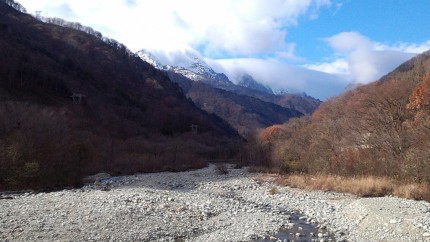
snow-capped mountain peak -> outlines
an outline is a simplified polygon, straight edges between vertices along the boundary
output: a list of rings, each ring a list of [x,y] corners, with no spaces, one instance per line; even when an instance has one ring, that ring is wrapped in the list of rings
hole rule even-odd
[[[193,62],[187,67],[186,68],[196,73],[200,74],[211,73],[215,73],[212,68],[207,65],[201,58],[197,57],[193,57]]]
[[[165,67],[158,59],[158,58],[147,50],[144,49],[139,51],[138,50],[137,54],[141,59],[150,64],[156,68],[161,70],[165,69]]]
[[[227,89],[230,85],[234,85],[228,78],[225,74],[216,72],[201,58],[192,53],[185,52],[180,55],[177,59],[177,63],[174,65],[165,65],[158,60],[160,59],[150,52],[146,50],[142,50],[136,53],[145,61],[149,63],[158,69],[162,70],[171,71],[182,75],[194,81],[201,81],[218,88]]]
[[[260,83],[255,80],[251,75],[247,74],[244,74],[238,78],[238,85],[242,86],[259,91],[264,93],[273,94],[273,92],[271,88]]]

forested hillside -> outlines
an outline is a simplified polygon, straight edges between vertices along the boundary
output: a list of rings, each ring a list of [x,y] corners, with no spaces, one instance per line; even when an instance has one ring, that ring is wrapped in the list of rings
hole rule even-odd
[[[141,50],[136,53],[145,61],[149,63],[158,69],[166,71],[172,81],[179,84],[185,95],[189,98],[200,108],[206,111],[217,115],[225,120],[243,136],[253,132],[257,129],[265,128],[272,125],[283,123],[294,117],[311,114],[319,105],[322,102],[312,97],[293,94],[292,93],[275,95],[271,89],[259,83],[246,73],[237,84],[233,83],[224,73],[216,73],[201,57],[191,54],[181,54],[186,61],[182,61],[181,66],[172,66],[163,64],[156,55],[147,50]]]
[[[296,105],[290,105],[290,107],[284,107],[268,101],[264,101],[258,97],[253,96],[260,92],[248,90],[246,94],[239,94],[234,91],[216,88],[206,83],[193,81],[177,73],[168,72],[169,77],[181,87],[186,95],[199,107],[207,112],[215,114],[224,119],[242,135],[246,136],[258,129],[264,128],[276,124],[280,124],[285,122],[291,118],[298,117],[305,115],[307,113],[302,113],[291,107]],[[298,106],[303,107],[309,103],[305,100],[300,100]],[[231,85],[237,90],[247,90],[247,88]],[[320,104],[316,102],[308,105],[314,108]],[[265,95],[267,97],[276,95]],[[261,93],[262,97],[265,94]],[[291,100],[295,99],[292,96]]]
[[[269,165],[288,172],[303,172],[311,174],[326,174],[353,177],[369,176],[384,177],[398,181],[424,183],[430,182],[430,150],[427,146],[430,142],[430,52],[426,52],[403,64],[380,80],[368,85],[361,86],[340,95],[325,102],[314,112],[312,116],[293,120],[283,125],[271,126],[257,135],[252,146],[256,146],[260,149],[251,148],[251,156],[261,156],[262,158],[250,160],[260,161],[264,165]]]
[[[78,23],[69,23],[59,19],[45,19],[41,21],[16,9],[23,10],[19,4],[9,0],[0,2],[0,190],[27,187],[50,187],[79,184],[82,177],[102,171],[118,174],[142,171],[179,170],[206,165],[204,160],[230,157],[234,152],[231,145],[238,136],[236,132],[220,118],[202,111],[184,96],[178,85],[170,81],[167,75],[146,63],[120,43],[104,37],[99,33]]]

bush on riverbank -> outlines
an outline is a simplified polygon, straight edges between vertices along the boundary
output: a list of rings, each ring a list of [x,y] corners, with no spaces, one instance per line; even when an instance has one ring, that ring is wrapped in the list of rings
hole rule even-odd
[[[315,176],[303,174],[293,174],[285,176],[280,176],[277,180],[280,184],[303,189],[312,190],[318,190],[348,193],[364,197],[387,196],[391,195],[410,199],[430,201],[430,184],[426,183],[402,183],[389,178],[381,177],[374,177],[370,176],[364,177],[347,177],[328,175],[315,175]]]

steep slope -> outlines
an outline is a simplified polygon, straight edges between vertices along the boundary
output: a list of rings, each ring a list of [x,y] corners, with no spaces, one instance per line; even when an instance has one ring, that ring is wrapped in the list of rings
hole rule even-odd
[[[257,82],[252,76],[248,74],[243,74],[245,75],[241,75],[238,80],[238,85],[241,86],[254,90],[264,93],[270,94],[274,94],[270,87],[265,86]]]
[[[149,63],[158,69],[162,70],[169,71],[180,74],[194,81],[203,82],[214,87],[224,89],[228,89],[235,85],[231,82],[225,74],[216,72],[200,58],[191,54],[187,54],[182,62],[181,66],[174,66],[164,65],[158,61],[157,57],[148,51],[144,49],[137,52],[137,55],[141,57],[145,61]]]
[[[274,153],[274,160],[281,162],[284,169],[306,171],[313,173],[328,173],[338,175],[355,176],[360,175],[387,177],[403,182],[430,182],[430,150],[427,146],[430,142],[430,50],[403,64],[380,80],[370,84],[358,87],[342,94],[322,104],[313,114],[311,119],[292,122],[284,125],[267,129],[262,136],[273,147],[284,152]],[[420,198],[421,194],[415,194],[411,197]],[[430,194],[422,195],[421,199]]]
[[[166,66],[159,62],[156,56],[145,50],[141,50],[137,54],[144,60],[159,69],[167,72],[171,80],[179,84],[187,96],[192,99],[195,104],[207,112],[215,114],[221,117],[242,134],[248,134],[254,132],[254,130],[276,124],[282,123],[292,118],[312,113],[320,103],[320,101],[309,97],[303,97],[291,94],[285,95],[274,95],[270,88],[264,86],[256,81],[249,75],[243,75],[239,84],[237,85],[233,83],[222,73],[217,73],[203,61],[199,57],[188,56],[189,62],[185,61],[184,67],[178,67]]]
[[[180,74],[194,81],[205,83],[210,86],[228,91],[239,95],[252,97],[260,100],[278,105],[287,109],[293,109],[305,114],[311,114],[319,105],[322,102],[309,96],[298,95],[290,93],[274,94],[271,89],[257,82],[253,77],[248,74],[244,74],[239,77],[238,84],[231,82],[225,74],[216,72],[206,63],[198,57],[189,54],[183,58],[189,61],[182,61],[180,66],[165,66],[152,54],[146,50],[142,50],[136,53],[145,61],[151,64],[158,69]]]
[[[220,118],[202,111],[186,98],[177,84],[171,82],[166,74],[149,65],[118,42],[105,38],[90,28],[58,19],[48,20],[56,24],[44,23],[7,5],[2,0],[0,9],[0,188],[10,186],[52,186],[79,182],[80,177],[102,170],[120,173],[148,170],[177,169],[202,165],[199,160],[216,157],[230,152],[227,141],[238,136],[236,132]]]
[[[284,94],[272,94],[258,90],[252,89],[248,87],[244,87],[238,85],[229,90],[237,94],[244,95],[256,98],[266,102],[272,103],[288,109],[293,109],[307,115],[312,114],[318,107],[321,103],[321,101],[317,99],[311,97],[288,93]]]
[[[266,127],[271,125],[285,122],[291,118],[302,116],[303,114],[293,109],[288,109],[272,103],[263,101],[260,99],[246,95],[242,95],[229,91],[217,88],[202,82],[195,82],[180,74],[170,71],[168,73],[171,80],[178,83],[184,91],[188,97],[192,99],[196,105],[210,113],[214,113],[225,120],[241,134],[245,135],[253,132],[257,129]]]

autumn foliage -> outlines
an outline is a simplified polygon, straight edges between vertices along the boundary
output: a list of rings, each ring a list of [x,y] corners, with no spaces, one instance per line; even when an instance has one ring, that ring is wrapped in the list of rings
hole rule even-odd
[[[421,110],[427,108],[430,104],[430,73],[427,73],[422,79],[416,86],[413,90],[411,95],[409,98],[408,108],[410,109]]]
[[[263,130],[260,134],[260,139],[265,142],[273,140],[276,136],[276,135],[280,133],[282,129],[282,126],[280,125],[273,125]]]
[[[265,159],[264,165],[281,172],[305,173],[314,175],[321,174],[337,177],[375,177],[392,180],[402,184],[417,183],[421,187],[427,187],[430,182],[430,150],[428,146],[430,139],[430,52],[426,52],[404,64],[381,80],[373,83],[355,88],[325,102],[310,116],[291,120],[285,124],[272,126],[259,132],[250,144],[257,144]],[[429,197],[427,193],[416,197]],[[396,193],[408,193],[404,191]],[[406,185],[411,187],[416,185]],[[259,150],[255,148],[250,150]]]

